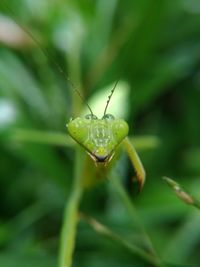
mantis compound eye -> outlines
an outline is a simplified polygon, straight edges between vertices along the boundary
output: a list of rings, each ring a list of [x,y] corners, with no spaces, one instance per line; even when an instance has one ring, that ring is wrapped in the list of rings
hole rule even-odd
[[[111,114],[106,114],[101,118],[104,120],[111,121],[115,119],[115,117]]]
[[[98,119],[96,115],[92,114],[87,114],[85,117],[85,119],[92,120],[97,120]]]

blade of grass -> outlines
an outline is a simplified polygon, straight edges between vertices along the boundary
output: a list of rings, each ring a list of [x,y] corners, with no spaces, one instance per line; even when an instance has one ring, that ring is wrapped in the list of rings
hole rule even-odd
[[[159,264],[156,258],[147,252],[143,250],[132,244],[111,230],[106,226],[102,224],[95,219],[84,214],[80,214],[81,219],[82,219],[88,223],[96,232],[110,239],[111,239],[127,249],[132,253],[140,257],[146,261],[154,265],[155,266],[160,266],[157,264]]]
[[[149,236],[144,227],[144,226],[140,220],[139,215],[138,215],[136,210],[128,196],[120,182],[115,176],[114,178],[111,174],[110,180],[112,184],[115,189],[118,196],[121,200],[127,210],[129,215],[133,222],[137,224],[137,226],[140,230],[144,238],[149,249],[154,256],[155,260],[155,261],[157,264],[156,266],[162,267],[164,266],[156,252],[153,245],[151,240]]]

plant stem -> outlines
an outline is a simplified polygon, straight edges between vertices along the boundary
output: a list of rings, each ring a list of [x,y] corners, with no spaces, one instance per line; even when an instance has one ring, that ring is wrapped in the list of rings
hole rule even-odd
[[[163,179],[173,190],[179,199],[185,203],[189,205],[191,205],[197,208],[198,209],[200,209],[200,202],[187,191],[187,190],[174,180],[168,177],[163,177]]]
[[[74,183],[71,194],[68,200],[67,201],[64,216],[63,224],[61,232],[61,241],[59,255],[59,262],[58,267],[71,267],[75,243],[77,229],[78,217],[79,204],[83,193],[82,178],[81,180],[82,176],[81,174],[82,166],[81,151],[77,149],[76,154],[75,176]]]
[[[91,217],[89,217],[83,214],[80,214],[81,219],[85,220],[95,231],[104,236],[110,239],[129,250],[132,253],[138,256],[147,261],[147,262],[156,266],[158,266],[158,263],[157,258],[154,257],[154,256],[132,244],[114,232],[110,230],[110,229],[93,218]]]
[[[155,250],[151,240],[148,235],[144,227],[140,221],[139,217],[133,205],[125,191],[120,182],[118,178],[117,180],[117,177],[114,177],[111,175],[110,179],[112,183],[115,188],[118,195],[124,204],[134,223],[136,223],[141,232],[142,233],[151,252],[154,257],[154,262],[155,266],[163,267],[163,265]]]

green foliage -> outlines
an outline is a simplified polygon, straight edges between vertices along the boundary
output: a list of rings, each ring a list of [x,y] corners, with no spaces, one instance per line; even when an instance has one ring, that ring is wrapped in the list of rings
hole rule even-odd
[[[8,267],[17,266],[55,266],[57,261],[58,248],[64,205],[73,188],[74,172],[77,168],[74,149],[75,144],[66,134],[66,125],[72,117],[80,116],[84,104],[73,88],[78,88],[86,101],[97,94],[120,77],[131,87],[126,103],[113,103],[119,107],[128,110],[127,120],[129,125],[131,139],[135,142],[146,170],[147,181],[140,195],[134,193],[134,185],[129,182],[133,172],[126,157],[120,157],[118,163],[108,178],[84,193],[80,209],[82,213],[77,234],[74,258],[74,266],[80,267],[123,266],[199,266],[200,214],[198,210],[181,202],[168,188],[161,178],[165,175],[170,177],[181,178],[181,182],[196,198],[200,200],[200,137],[199,109],[200,91],[199,67],[200,23],[200,8],[198,0],[188,1],[151,0],[133,1],[99,0],[95,1],[1,0],[0,9],[0,179],[0,265]],[[57,62],[62,67],[71,81],[66,81],[56,66]],[[47,57],[30,36],[30,32],[47,52]],[[16,28],[15,19],[28,33]],[[102,114],[106,103],[106,99],[102,104]],[[129,198],[123,188],[130,194]]]

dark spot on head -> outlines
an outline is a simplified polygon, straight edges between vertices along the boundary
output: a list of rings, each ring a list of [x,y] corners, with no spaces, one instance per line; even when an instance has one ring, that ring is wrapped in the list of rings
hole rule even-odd
[[[101,163],[106,162],[106,161],[108,157],[109,156],[95,156],[96,160],[96,162],[97,162]]]

